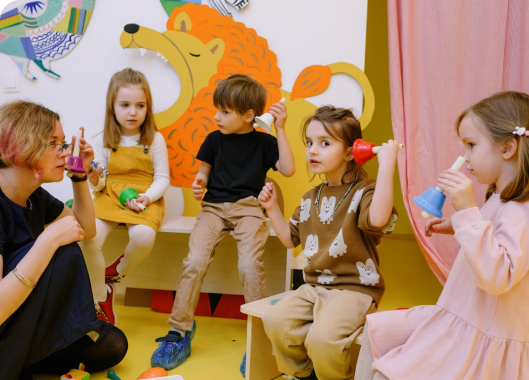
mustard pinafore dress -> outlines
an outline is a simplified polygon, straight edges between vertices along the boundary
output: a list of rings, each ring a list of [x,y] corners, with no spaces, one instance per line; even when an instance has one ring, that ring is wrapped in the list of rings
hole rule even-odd
[[[149,204],[146,211],[136,212],[120,204],[119,197],[122,191],[127,188],[133,188],[140,194],[145,192],[152,185],[154,174],[152,159],[148,146],[144,147],[120,147],[112,151],[108,162],[108,174],[106,180],[106,187],[100,192],[94,192],[94,204],[96,217],[100,219],[122,223],[137,224],[147,225],[157,231],[165,213],[165,205],[163,197],[156,201]]]

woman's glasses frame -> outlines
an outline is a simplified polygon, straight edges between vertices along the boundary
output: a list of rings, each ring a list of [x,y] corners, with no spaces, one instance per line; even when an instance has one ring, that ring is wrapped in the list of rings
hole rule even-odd
[[[50,147],[54,147],[56,153],[59,155],[63,152],[64,149],[68,149],[71,145],[70,143],[57,143],[54,141],[53,141],[47,145]]]

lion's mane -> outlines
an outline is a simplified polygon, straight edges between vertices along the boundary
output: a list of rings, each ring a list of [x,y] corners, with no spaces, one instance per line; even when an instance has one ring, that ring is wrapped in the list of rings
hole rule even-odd
[[[266,109],[281,99],[281,72],[277,65],[277,57],[268,47],[267,41],[256,34],[255,30],[247,28],[244,24],[235,21],[230,17],[222,16],[216,11],[207,6],[188,3],[184,6],[175,8],[168,21],[168,29],[173,29],[174,20],[181,11],[187,13],[192,22],[192,29],[186,32],[206,43],[215,38],[224,39],[225,47],[224,55],[218,64],[218,72],[210,78],[208,87],[201,89],[193,99],[190,105],[183,115],[171,125],[160,131],[166,139],[169,155],[171,184],[190,188],[201,163],[196,159],[196,155],[206,136],[211,132],[218,129],[214,117],[216,110],[213,104],[213,92],[220,81],[235,73],[241,73],[251,76],[266,87],[268,95]]]

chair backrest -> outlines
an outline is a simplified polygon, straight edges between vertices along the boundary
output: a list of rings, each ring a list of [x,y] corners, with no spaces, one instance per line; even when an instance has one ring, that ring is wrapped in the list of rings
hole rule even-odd
[[[182,188],[174,186],[170,186],[164,195],[165,205],[165,216],[182,216],[184,211],[184,198]]]

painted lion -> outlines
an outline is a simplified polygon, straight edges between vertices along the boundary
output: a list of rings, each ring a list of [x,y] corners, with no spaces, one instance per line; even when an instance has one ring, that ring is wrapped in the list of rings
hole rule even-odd
[[[140,47],[156,51],[164,56],[174,68],[180,77],[182,87],[179,98],[168,110],[156,114],[157,125],[166,140],[169,153],[171,183],[176,186],[190,187],[201,163],[196,160],[196,155],[207,134],[218,128],[214,119],[216,110],[213,104],[213,92],[219,82],[234,73],[244,73],[254,78],[265,86],[268,96],[266,108],[281,99],[281,73],[277,65],[276,55],[268,48],[267,41],[241,23],[235,22],[229,17],[222,16],[216,11],[208,7],[190,3],[174,9],[167,23],[167,31],[162,34],[148,28],[127,26],[121,38],[121,46],[130,48]]]

